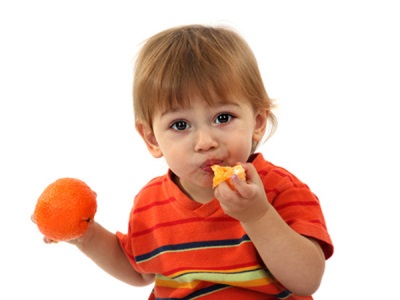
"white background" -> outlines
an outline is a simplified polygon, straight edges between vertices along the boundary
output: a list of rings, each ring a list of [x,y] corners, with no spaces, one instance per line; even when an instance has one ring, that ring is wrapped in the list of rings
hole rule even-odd
[[[114,279],[102,271],[70,244],[45,245],[36,226],[29,220],[38,196],[49,183],[60,177],[77,177],[87,182],[98,194],[97,220],[111,231],[126,231],[127,221],[134,195],[149,179],[166,171],[164,161],[152,159],[134,129],[131,98],[131,86],[133,61],[141,42],[151,35],[172,26],[193,23],[230,25],[235,28],[246,38],[256,55],[270,96],[277,99],[279,126],[274,136],[260,149],[269,160],[290,170],[311,187],[320,199],[335,248],[334,256],[328,261],[325,278],[315,299],[380,299],[389,297],[398,288],[399,250],[398,210],[399,194],[399,119],[400,81],[399,10],[393,1],[192,1],[0,1],[0,219],[1,241],[0,272],[0,299],[109,299],[146,299],[150,288],[131,287]]]

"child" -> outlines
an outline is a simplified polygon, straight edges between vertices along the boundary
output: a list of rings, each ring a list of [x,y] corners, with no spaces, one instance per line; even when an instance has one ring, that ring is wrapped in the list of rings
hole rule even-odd
[[[149,299],[309,299],[319,286],[324,272],[325,262],[334,252],[318,199],[305,184],[286,170],[265,160],[262,154],[255,152],[256,147],[275,126],[272,104],[264,87],[255,57],[245,41],[231,29],[193,25],[169,29],[153,36],[145,43],[137,59],[135,72],[133,93],[136,128],[154,158],[164,157],[169,167],[168,173],[150,181],[137,195],[131,212],[127,234],[109,232],[95,221],[83,236],[71,242],[107,272],[125,282],[137,286],[147,285],[154,282],[154,289]],[[234,175],[232,179],[233,188],[224,182],[213,190],[212,185],[213,173],[210,167],[214,164],[232,166],[239,162],[246,171],[247,181],[242,181]]]

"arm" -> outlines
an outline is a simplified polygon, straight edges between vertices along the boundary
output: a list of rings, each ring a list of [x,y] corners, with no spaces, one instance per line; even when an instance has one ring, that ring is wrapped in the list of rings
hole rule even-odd
[[[85,254],[101,268],[108,273],[118,279],[128,284],[136,286],[143,286],[152,283],[155,277],[151,275],[143,275],[135,271],[129,261],[119,244],[116,235],[108,231],[99,224],[95,222],[89,226],[88,229],[83,236],[73,241],[69,242],[75,245]]]
[[[284,286],[297,295],[311,295],[318,289],[324,272],[325,264],[325,259],[320,245],[315,241],[299,234],[293,230],[285,223],[272,206],[266,212],[259,220],[242,222],[242,226],[256,247],[258,252],[270,271]]]
[[[72,242],[74,244],[85,254],[97,264],[101,268],[108,273],[118,279],[131,285],[140,286],[149,284],[154,281],[154,277],[150,275],[142,275],[134,270],[125,254],[120,246],[115,234],[108,231],[96,222],[94,222],[88,229],[84,236]]]
[[[250,164],[244,165],[247,177],[247,183],[234,178],[231,182],[235,185],[236,191],[231,190],[227,184],[222,184],[215,189],[215,196],[220,202],[223,209],[227,214],[240,221],[244,229],[252,241],[265,264],[277,280],[293,293],[299,295],[310,295],[318,289],[324,272],[325,264],[325,258],[321,248],[317,242],[301,235],[290,228],[267,200],[263,185],[254,167]]]

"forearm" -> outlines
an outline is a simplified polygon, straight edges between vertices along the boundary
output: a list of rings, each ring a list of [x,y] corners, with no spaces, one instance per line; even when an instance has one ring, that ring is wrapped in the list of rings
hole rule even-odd
[[[324,272],[325,264],[325,258],[321,248],[318,243],[299,234],[290,228],[279,215],[272,206],[271,206],[263,216],[258,220],[246,222],[242,222],[242,226],[247,233],[257,249],[264,262],[273,275],[278,280],[288,289],[294,293],[300,295],[309,295],[315,292],[319,286]]]
[[[149,276],[143,275],[135,271],[123,251],[117,239],[116,235],[110,232],[97,223],[96,222],[90,226],[85,236],[74,243],[79,249],[91,259],[101,268],[108,273],[118,279],[128,284],[136,286],[141,286],[149,284],[153,281],[153,276]]]

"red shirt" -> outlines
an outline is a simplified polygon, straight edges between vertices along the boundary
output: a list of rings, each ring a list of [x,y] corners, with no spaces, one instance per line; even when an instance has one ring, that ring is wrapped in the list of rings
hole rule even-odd
[[[155,287],[150,299],[249,299],[312,299],[312,297],[303,297],[292,295],[269,272],[260,258],[254,246],[238,221],[225,214],[216,199],[206,204],[200,204],[188,198],[171,179],[172,173],[152,179],[136,196],[130,216],[128,234],[116,233],[121,245],[135,270],[141,273],[156,274]],[[266,161],[261,154],[255,154],[252,163],[256,168],[264,184],[268,200],[290,227],[298,233],[318,240],[327,259],[333,254],[333,246],[325,222],[318,198],[310,190],[307,186],[289,172]]]

